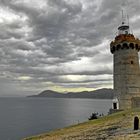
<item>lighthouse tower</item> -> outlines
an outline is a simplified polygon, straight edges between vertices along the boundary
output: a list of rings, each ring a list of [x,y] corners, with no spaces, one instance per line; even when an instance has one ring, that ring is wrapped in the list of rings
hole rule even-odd
[[[131,33],[130,34],[130,29],[128,19],[126,14],[122,13],[122,22],[120,26],[118,28],[118,34],[115,38],[114,41],[111,42],[110,46],[110,50],[113,55],[114,63],[114,75],[113,73],[114,79],[114,98],[117,102],[114,103],[114,109],[121,109],[125,110],[126,109],[140,107],[140,75],[139,60],[138,53],[140,49],[140,40],[137,38]]]

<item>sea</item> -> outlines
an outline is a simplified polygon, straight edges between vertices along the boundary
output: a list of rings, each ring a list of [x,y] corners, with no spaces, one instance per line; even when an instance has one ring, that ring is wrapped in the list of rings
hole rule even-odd
[[[108,112],[111,107],[112,100],[100,99],[77,99],[55,98],[29,98],[25,97],[27,98],[0,98],[0,140],[22,140],[23,138],[51,131],[57,129],[80,123],[83,122],[88,121],[88,119],[92,113],[97,112],[101,114],[107,115]]]

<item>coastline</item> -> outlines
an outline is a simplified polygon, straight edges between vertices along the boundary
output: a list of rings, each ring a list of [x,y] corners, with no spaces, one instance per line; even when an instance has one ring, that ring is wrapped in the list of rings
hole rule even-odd
[[[134,109],[132,110],[128,110],[120,112],[105,116],[96,120],[93,120],[82,123],[64,128],[62,129],[55,130],[44,134],[40,134],[40,135],[27,138],[23,139],[24,140],[98,140],[96,139],[105,140],[123,140],[128,139],[126,140],[132,139],[139,140],[140,138],[140,130],[134,131],[133,128],[133,120],[135,116],[138,116],[140,119],[140,109]]]

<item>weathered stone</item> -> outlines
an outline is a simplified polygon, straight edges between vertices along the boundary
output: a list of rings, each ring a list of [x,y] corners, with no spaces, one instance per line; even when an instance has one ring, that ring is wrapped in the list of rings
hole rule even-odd
[[[112,41],[110,46],[111,52],[114,56],[114,89],[115,93],[114,94],[114,98],[117,98],[119,103],[119,109],[124,109],[135,108],[140,107],[140,74],[139,59],[138,54],[140,47],[140,40],[135,38],[134,35],[130,34],[121,34],[117,36],[113,42]]]

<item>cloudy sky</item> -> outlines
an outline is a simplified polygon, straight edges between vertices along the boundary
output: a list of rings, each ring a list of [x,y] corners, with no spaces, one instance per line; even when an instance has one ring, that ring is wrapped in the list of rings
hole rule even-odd
[[[109,49],[110,41],[116,36],[117,28],[121,22],[121,18],[122,0],[0,0],[0,96],[11,96],[16,95],[23,96],[31,94],[37,94],[43,90],[48,89],[66,92],[69,91],[73,91],[92,90],[102,88],[113,88],[113,57]],[[140,37],[140,0],[135,1],[131,0],[127,0],[127,9],[129,9],[128,13],[130,18],[130,25],[133,32],[137,37]]]

